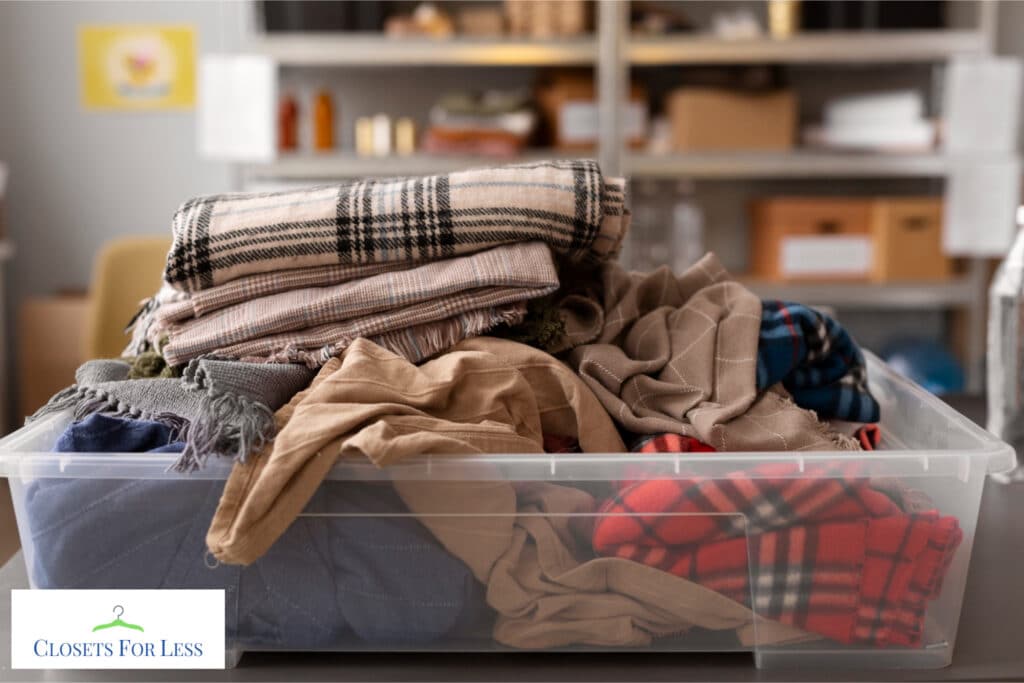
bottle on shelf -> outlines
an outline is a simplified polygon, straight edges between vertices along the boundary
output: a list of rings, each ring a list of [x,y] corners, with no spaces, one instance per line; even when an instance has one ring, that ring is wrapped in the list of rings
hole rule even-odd
[[[395,151],[400,156],[409,156],[415,153],[416,149],[416,131],[414,121],[409,117],[402,117],[397,120],[395,126]]]
[[[287,95],[279,102],[278,117],[278,145],[280,151],[294,151],[298,146],[298,105],[293,95]]]
[[[369,157],[374,155],[373,122],[373,118],[364,116],[357,118],[355,125],[355,143],[357,155],[361,157]]]
[[[388,114],[379,113],[372,118],[372,148],[374,156],[383,157],[391,156],[392,151],[392,123],[391,118]]]
[[[318,151],[326,151],[334,148],[334,109],[332,100],[328,92],[321,90],[316,94],[313,111],[313,135],[314,149]]]

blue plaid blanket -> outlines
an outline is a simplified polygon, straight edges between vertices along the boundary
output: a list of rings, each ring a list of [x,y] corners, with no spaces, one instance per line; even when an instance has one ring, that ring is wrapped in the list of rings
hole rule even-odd
[[[820,418],[834,418],[856,422],[877,422],[880,415],[879,405],[869,392],[864,356],[850,335],[832,318],[800,304],[767,300],[763,303],[758,352],[757,383],[760,391],[781,381],[799,406],[816,411]]]

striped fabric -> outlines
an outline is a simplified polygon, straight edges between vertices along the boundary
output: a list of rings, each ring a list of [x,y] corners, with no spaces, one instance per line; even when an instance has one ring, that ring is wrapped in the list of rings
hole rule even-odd
[[[154,335],[169,339],[161,350],[169,365],[179,365],[193,358],[214,354],[219,357],[272,362],[303,362],[312,367],[321,365],[358,337],[374,338],[410,328],[431,329],[420,327],[446,320],[467,332],[459,339],[485,331],[501,320],[511,320],[518,314],[505,306],[552,293],[558,287],[558,278],[549,248],[541,242],[506,245],[467,256],[433,262],[412,269],[381,273],[332,286],[295,289],[253,299],[163,327],[154,325]],[[420,360],[430,354],[405,355],[411,360]],[[421,338],[425,348],[443,350]],[[416,347],[415,336],[405,347]],[[472,311],[482,312],[474,317],[465,317]]]
[[[599,262],[616,255],[628,224],[622,179],[604,179],[595,161],[552,161],[548,162],[459,172],[420,178],[358,181],[339,185],[271,193],[210,195],[193,199],[180,206],[173,219],[173,242],[165,271],[164,280],[179,290],[193,292],[211,288],[244,276],[317,266],[432,261],[484,250],[502,244],[538,240],[572,260]]]
[[[372,342],[416,364],[449,349],[465,339],[482,335],[500,324],[515,325],[523,321],[527,311],[525,301],[502,306],[472,310],[446,319],[388,332],[367,338]],[[329,346],[321,349],[319,355],[290,349],[276,356],[277,361],[297,362],[320,366],[344,350],[345,346]]]
[[[243,302],[291,290],[342,283],[383,273],[407,268],[407,264],[397,263],[381,263],[361,265],[337,265],[321,266],[247,276],[214,288],[193,292],[182,300],[160,306],[156,316],[159,325],[208,314],[219,309]]]

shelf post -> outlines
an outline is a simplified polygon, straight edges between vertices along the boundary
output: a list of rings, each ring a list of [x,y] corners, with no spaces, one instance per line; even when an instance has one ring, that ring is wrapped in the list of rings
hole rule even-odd
[[[966,389],[968,393],[981,394],[984,389],[984,378],[987,343],[987,326],[989,271],[986,259],[975,257],[968,261],[968,278],[971,284],[973,299],[964,311],[966,328],[965,353]]]
[[[624,102],[627,95],[629,76],[626,55],[625,37],[628,26],[628,0],[601,0],[597,3],[598,48],[595,75],[599,119],[598,132],[598,157],[604,174],[611,176],[622,174],[624,165]]]

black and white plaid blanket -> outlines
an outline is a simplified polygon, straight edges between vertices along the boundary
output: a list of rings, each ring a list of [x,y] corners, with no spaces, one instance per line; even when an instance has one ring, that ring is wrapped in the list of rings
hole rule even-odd
[[[181,292],[207,289],[246,275],[323,265],[431,261],[484,250],[502,244],[539,240],[571,260],[600,262],[616,255],[629,223],[624,206],[624,179],[604,179],[595,161],[549,161],[415,178],[359,181],[344,184],[271,193],[210,195],[192,199],[178,208],[173,221],[173,243],[165,271],[165,280]]]

